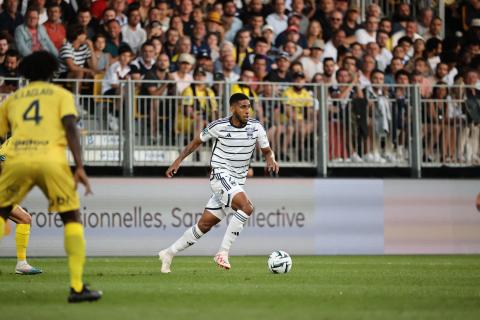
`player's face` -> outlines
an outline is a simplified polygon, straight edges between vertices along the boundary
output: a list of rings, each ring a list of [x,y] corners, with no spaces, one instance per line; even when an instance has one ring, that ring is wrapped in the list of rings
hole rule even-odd
[[[247,98],[246,100],[242,100],[236,103],[233,107],[233,115],[242,125],[246,124],[249,118],[250,110],[251,106],[250,102]]]

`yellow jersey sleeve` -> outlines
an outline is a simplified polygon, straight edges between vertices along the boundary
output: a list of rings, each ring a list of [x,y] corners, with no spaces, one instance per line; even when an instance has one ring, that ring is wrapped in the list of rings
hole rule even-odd
[[[8,97],[0,106],[0,138],[1,138],[5,137],[8,132],[10,131],[10,127],[8,119],[8,103],[10,99]]]
[[[71,115],[75,115],[73,116],[78,117],[78,113],[76,108],[73,94],[67,91],[61,90],[60,93],[60,118],[62,119],[66,116]]]

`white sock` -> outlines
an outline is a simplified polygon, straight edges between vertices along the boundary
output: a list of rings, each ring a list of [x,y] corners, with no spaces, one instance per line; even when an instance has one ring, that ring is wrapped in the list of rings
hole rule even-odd
[[[18,260],[17,263],[17,267],[19,267],[27,264],[27,261],[25,260]]]
[[[204,234],[198,227],[196,223],[193,227],[187,229],[182,236],[169,247],[169,252],[173,254],[176,254],[181,251],[196,243],[201,236]]]
[[[223,239],[220,247],[220,251],[224,251],[228,252],[232,244],[237,238],[242,230],[249,216],[241,210],[237,210],[234,214],[229,223]]]

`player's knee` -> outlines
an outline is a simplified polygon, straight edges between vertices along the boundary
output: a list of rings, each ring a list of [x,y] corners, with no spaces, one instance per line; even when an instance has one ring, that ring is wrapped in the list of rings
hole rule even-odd
[[[22,215],[22,217],[20,223],[25,224],[30,224],[32,223],[32,219],[31,215],[27,213],[27,214]]]
[[[253,206],[250,202],[246,204],[241,207],[240,210],[241,210],[246,214],[250,216],[254,211],[254,207]]]
[[[197,224],[198,228],[204,233],[207,233],[213,226],[211,222],[205,221],[199,221]]]

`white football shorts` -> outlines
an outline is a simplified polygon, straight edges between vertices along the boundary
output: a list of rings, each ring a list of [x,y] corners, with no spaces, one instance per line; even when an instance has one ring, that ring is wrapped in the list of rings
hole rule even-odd
[[[230,176],[227,172],[217,172],[213,173],[213,170],[210,177],[210,183],[212,194],[205,208],[207,210],[213,214],[221,220],[227,216],[227,213],[225,209],[231,206],[231,202],[233,198],[236,194],[240,192],[244,192],[242,186],[240,186],[235,178]]]

